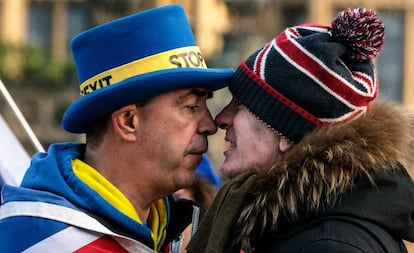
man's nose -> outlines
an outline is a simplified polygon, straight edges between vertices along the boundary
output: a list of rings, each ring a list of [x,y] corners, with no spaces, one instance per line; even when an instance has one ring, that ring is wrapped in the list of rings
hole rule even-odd
[[[211,135],[216,133],[217,131],[217,126],[210,112],[210,111],[207,110],[200,123],[199,130],[200,133],[204,135]]]

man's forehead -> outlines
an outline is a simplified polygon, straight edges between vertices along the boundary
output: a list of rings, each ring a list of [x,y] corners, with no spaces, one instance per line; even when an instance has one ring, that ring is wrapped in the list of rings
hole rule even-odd
[[[211,98],[213,97],[213,91],[205,87],[191,87],[193,88],[183,89],[177,91],[180,97],[184,98],[190,96],[204,97]]]

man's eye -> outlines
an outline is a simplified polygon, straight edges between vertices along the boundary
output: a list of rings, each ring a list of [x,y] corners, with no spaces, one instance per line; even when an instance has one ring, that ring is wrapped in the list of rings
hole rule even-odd
[[[198,111],[200,107],[201,106],[196,105],[192,105],[190,106],[185,107],[189,110],[189,111],[194,112]]]

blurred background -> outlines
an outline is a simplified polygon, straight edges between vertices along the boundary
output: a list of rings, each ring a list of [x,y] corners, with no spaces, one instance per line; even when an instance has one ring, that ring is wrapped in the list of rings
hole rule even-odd
[[[0,0],[0,77],[45,150],[51,143],[67,141],[83,141],[84,136],[66,133],[61,127],[61,119],[65,110],[79,95],[79,85],[70,49],[70,41],[78,33],[91,27],[119,17],[135,13],[146,9],[173,3],[181,4],[185,9],[193,29],[196,40],[202,51],[209,67],[237,67],[240,61],[278,34],[286,27],[306,22],[328,25],[338,12],[349,7],[363,7],[375,10],[384,22],[386,29],[385,41],[381,55],[376,60],[380,85],[380,97],[411,107],[414,103],[414,5],[414,0],[230,0],[57,0]],[[0,96],[0,113],[29,154],[32,155],[36,150],[5,99]],[[217,134],[209,138],[210,144],[209,154],[217,171],[224,158],[222,153],[227,144],[223,142],[225,132],[220,129]],[[216,93],[209,103],[214,117],[231,98],[228,91],[224,89]]]
[[[414,103],[414,63],[414,0],[396,0],[390,1],[370,0],[187,0],[22,0],[0,0],[0,78],[4,83],[43,146],[47,148],[50,143],[63,141],[82,140],[83,136],[67,134],[61,127],[60,122],[65,109],[79,96],[79,85],[70,49],[70,41],[76,34],[98,24],[120,17],[158,6],[174,3],[181,4],[185,9],[193,29],[197,42],[206,58],[209,67],[237,67],[240,61],[278,34],[286,27],[305,22],[311,22],[328,25],[337,12],[346,8],[361,6],[375,10],[384,22],[386,27],[386,37],[381,55],[376,59],[380,84],[380,96],[409,106]],[[0,112],[29,152],[34,152],[29,140],[17,123],[13,114],[4,99],[0,98]],[[223,134],[221,130],[216,136],[210,138],[210,154],[215,165],[219,166],[223,158]],[[219,91],[209,103],[214,115],[231,99],[227,89]]]
[[[45,148],[51,143],[65,141],[82,140],[83,136],[67,134],[60,126],[61,118],[67,106],[79,96],[77,75],[70,50],[70,41],[78,33],[98,24],[120,17],[158,6],[174,3],[180,4],[185,8],[197,41],[210,67],[237,67],[240,61],[278,34],[286,27],[306,22],[311,22],[329,25],[334,16],[343,9],[361,6],[375,10],[384,22],[386,27],[386,37],[381,55],[376,60],[380,84],[380,96],[408,106],[414,104],[414,50],[412,46],[414,42],[414,0],[396,0],[390,1],[372,0],[190,0],[64,0],[0,0],[0,77],[9,91],[38,138]],[[29,140],[17,123],[12,112],[0,96],[0,112],[30,153],[34,152]],[[222,151],[216,151],[223,148],[222,133],[211,138],[211,156],[217,167],[222,157]],[[230,99],[228,90],[221,90],[209,104],[215,115]]]

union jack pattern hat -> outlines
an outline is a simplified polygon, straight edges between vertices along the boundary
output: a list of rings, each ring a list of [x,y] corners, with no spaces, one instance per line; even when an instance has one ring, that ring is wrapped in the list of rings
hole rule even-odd
[[[377,97],[378,91],[378,83],[375,66],[372,61],[379,53],[384,40],[384,24],[373,11],[360,8],[342,11],[333,21],[330,27],[313,24],[305,24],[288,28],[262,48],[254,53],[241,63],[230,83],[229,88],[234,96],[263,122],[294,143],[298,142],[308,133],[318,128],[338,124],[345,124],[365,114],[369,107],[369,103]]]

